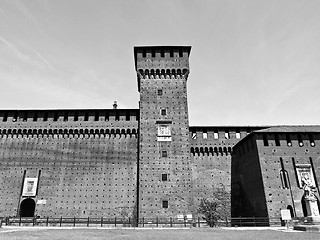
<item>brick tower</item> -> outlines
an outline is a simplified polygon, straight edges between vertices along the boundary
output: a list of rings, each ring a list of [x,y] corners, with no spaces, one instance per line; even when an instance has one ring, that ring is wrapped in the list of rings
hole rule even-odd
[[[187,81],[189,70],[189,56],[191,47],[187,46],[167,46],[163,47],[134,47],[135,60],[135,64],[138,80],[138,90],[140,94],[139,150],[138,177],[139,186],[138,197],[139,204],[138,209],[139,217],[180,217],[185,216],[191,213],[192,200],[191,195],[191,177],[189,143],[189,129],[187,95]]]

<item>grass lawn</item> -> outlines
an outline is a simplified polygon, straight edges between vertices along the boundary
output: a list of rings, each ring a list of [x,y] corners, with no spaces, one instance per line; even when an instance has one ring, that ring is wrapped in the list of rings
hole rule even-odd
[[[285,239],[295,240],[306,239],[320,239],[320,232],[302,232],[292,231],[268,230],[238,230],[215,228],[211,229],[207,228],[181,229],[160,229],[162,228],[154,229],[100,229],[91,228],[81,229],[62,229],[57,227],[56,229],[38,228],[21,228],[17,227],[15,228],[4,228],[0,229],[0,240],[7,240],[23,239],[34,240],[40,239],[51,240],[63,239],[72,240],[86,239],[95,240],[106,239],[110,240],[127,239],[133,240],[131,239],[174,240],[187,240],[191,239],[202,240],[235,239],[239,240],[243,239],[248,240],[253,240],[260,239],[264,240]]]

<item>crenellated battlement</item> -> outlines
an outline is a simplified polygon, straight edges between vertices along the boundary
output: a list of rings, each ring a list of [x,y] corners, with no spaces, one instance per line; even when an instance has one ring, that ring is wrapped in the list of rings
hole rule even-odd
[[[25,122],[94,122],[117,121],[128,121],[137,122],[139,117],[139,109],[89,109],[69,110],[65,109],[66,110],[0,110],[0,123],[8,123],[15,124]]]
[[[9,129],[4,128],[0,130],[0,138],[4,138],[27,137],[32,137],[37,138],[42,137],[65,138],[124,138],[128,138],[137,137],[138,129],[132,128],[134,129],[121,129],[117,128],[107,129],[92,129],[94,128],[88,129],[89,128],[81,129],[63,128],[35,129],[20,129],[22,128],[17,129],[13,129],[9,128]]]
[[[189,58],[191,47],[189,46],[149,46],[145,47],[134,47],[135,61],[135,68],[137,72],[138,84],[138,91],[140,91],[140,79],[185,79],[187,80],[189,72]]]

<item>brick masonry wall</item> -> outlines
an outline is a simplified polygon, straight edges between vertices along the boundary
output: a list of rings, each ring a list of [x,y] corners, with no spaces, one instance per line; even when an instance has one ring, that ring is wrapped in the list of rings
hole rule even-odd
[[[190,127],[190,131],[189,135],[190,139],[192,176],[193,190],[192,194],[194,202],[194,212],[196,215],[198,206],[202,198],[208,199],[212,198],[214,193],[218,188],[223,189],[230,194],[231,188],[231,155],[233,146],[253,130],[262,129],[259,127],[234,127],[230,126],[226,127],[217,126],[217,127],[212,126],[210,127]]]
[[[186,79],[171,79],[167,80],[157,79],[142,79],[140,83],[140,114],[141,118],[140,123],[140,156],[139,169],[140,191],[140,215],[145,217],[158,216],[168,217],[190,213],[191,199],[191,177],[190,160],[188,114],[187,110]],[[157,121],[169,121],[170,123],[172,141],[164,142],[157,141],[158,127]],[[165,108],[168,113],[164,116],[160,115],[161,108]],[[163,91],[163,96],[157,96],[157,90],[160,87]],[[167,174],[168,180],[162,182],[162,174]],[[168,201],[168,208],[162,207],[163,201]],[[167,157],[161,156],[162,151],[167,151]]]
[[[292,146],[287,146],[286,134],[278,134],[280,146],[276,146],[274,138],[274,134],[265,134],[268,140],[268,146],[264,146],[263,139],[263,135],[258,135],[257,143],[261,168],[264,184],[264,186],[269,216],[280,217],[280,209],[286,209],[289,205],[293,207],[297,217],[304,217],[302,206],[302,198],[304,191],[299,185],[296,171],[294,165],[313,163],[315,172],[314,173],[316,182],[320,182],[320,133],[311,133],[313,136],[315,145],[314,147],[310,146],[309,134],[305,133],[301,133],[301,139],[303,143],[303,146],[299,146],[298,137],[298,133],[290,133],[290,135]],[[280,158],[283,160],[284,168],[288,173],[291,188],[287,189],[283,188],[280,176],[281,165]],[[317,196],[319,199],[319,193],[317,189]]]
[[[95,116],[89,113],[87,121],[83,121],[80,114],[78,122],[70,119],[66,121],[54,121],[50,118],[45,122],[40,117],[37,121],[17,119],[13,122],[9,113],[7,121],[1,123],[0,148],[1,163],[0,168],[0,189],[2,193],[2,200],[0,204],[0,216],[14,216],[18,214],[19,203],[25,198],[20,197],[24,171],[26,177],[37,177],[40,169],[41,173],[39,180],[38,193],[34,200],[46,200],[44,204],[36,204],[35,215],[53,217],[64,216],[89,217],[133,216],[136,210],[137,172],[137,110],[130,110],[128,114],[119,113],[118,120],[113,119],[105,120],[104,116],[94,122]],[[117,112],[110,109],[110,115]]]
[[[232,186],[234,199],[232,200],[233,212],[233,216],[246,216],[251,215],[260,216],[264,214],[270,217],[280,217],[280,209],[286,209],[291,206],[295,216],[300,217],[304,216],[302,204],[302,199],[304,192],[302,188],[299,184],[296,168],[300,164],[313,166],[313,173],[316,183],[319,183],[320,161],[320,133],[283,133],[255,133],[248,139],[238,144],[233,154],[232,167]],[[284,182],[280,175],[282,169],[288,173],[288,187],[285,187]],[[265,204],[266,210],[254,206],[253,202],[260,202]],[[257,187],[251,186],[250,182],[261,182],[262,186],[257,189]],[[311,135],[315,146],[311,146],[310,135]],[[319,188],[316,188],[316,195],[319,199]],[[288,145],[288,136],[291,140],[291,145]],[[256,175],[257,172],[261,172],[260,176]],[[283,168],[281,164],[281,158],[283,163]],[[299,135],[301,140],[297,140]],[[299,145],[299,141],[301,141],[302,145]],[[275,143],[278,138],[278,144]]]

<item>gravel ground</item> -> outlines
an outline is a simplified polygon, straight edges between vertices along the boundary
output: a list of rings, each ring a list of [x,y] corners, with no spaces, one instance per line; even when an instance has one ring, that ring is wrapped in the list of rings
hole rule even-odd
[[[302,232],[276,228],[272,229],[268,228],[256,229],[252,228],[248,229],[242,228],[223,228],[213,228],[173,229],[163,229],[159,228],[155,229],[122,229],[86,228],[67,228],[25,227],[4,227],[0,229],[0,239],[3,240],[23,239],[34,240],[40,239],[51,240],[63,239],[72,240],[91,239],[90,240],[110,239],[114,240],[123,239],[136,239],[169,240],[188,240],[192,239],[201,240],[235,239],[239,240],[243,239],[247,240],[266,239],[288,239],[292,240],[309,239],[320,239],[320,232]]]

